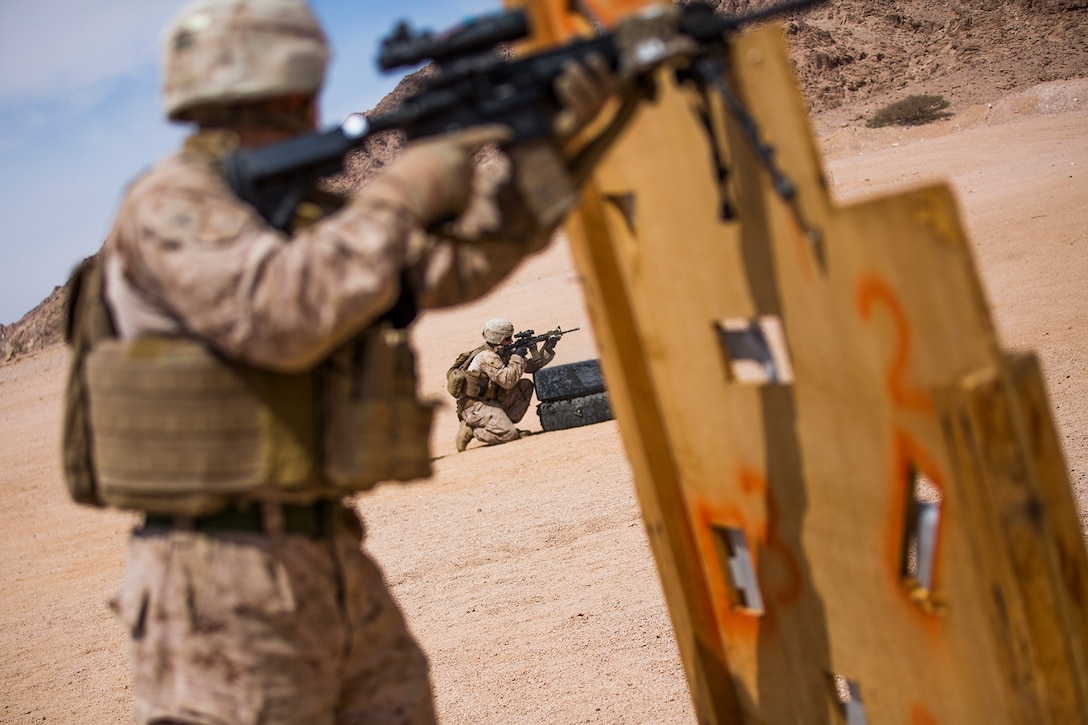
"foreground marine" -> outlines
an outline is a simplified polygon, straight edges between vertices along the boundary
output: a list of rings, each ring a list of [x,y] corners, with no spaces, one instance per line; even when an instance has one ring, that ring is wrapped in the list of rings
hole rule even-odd
[[[419,310],[464,302],[490,290],[526,256],[544,247],[554,228],[532,214],[510,182],[512,161],[500,152],[501,172],[486,177],[471,160],[475,150],[507,138],[504,127],[482,127],[415,143],[352,199],[314,191],[297,209],[285,232],[274,228],[232,193],[221,174],[223,159],[237,149],[258,148],[313,131],[329,52],[323,31],[304,0],[199,0],[182,10],[165,33],[163,98],[168,119],[195,127],[181,149],[135,181],[125,195],[102,252],[77,272],[70,301],[69,336],[74,352],[66,409],[65,468],[70,492],[78,502],[142,511],[144,519],[129,539],[126,577],[112,606],[130,634],[135,720],[142,723],[429,723],[435,720],[427,663],[373,561],[361,550],[362,527],[344,498],[383,481],[427,477],[432,406],[417,400],[414,357],[406,330]],[[572,65],[556,88],[564,107],[560,141],[590,120],[616,87],[609,71],[589,63]],[[452,217],[480,237],[451,239],[428,230]]]

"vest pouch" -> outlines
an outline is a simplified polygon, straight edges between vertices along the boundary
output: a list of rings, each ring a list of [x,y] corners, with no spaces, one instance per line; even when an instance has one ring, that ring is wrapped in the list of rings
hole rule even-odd
[[[458,398],[465,393],[466,385],[466,378],[465,371],[459,368],[453,368],[447,374],[447,391],[453,398]]]
[[[465,371],[466,379],[465,395],[475,400],[491,400],[497,398],[498,390],[502,390],[496,385],[492,384],[486,373],[479,371]]]
[[[385,480],[404,481],[428,477],[431,473],[429,443],[435,402],[418,400],[416,395],[415,356],[409,344],[407,330],[395,328],[387,321],[380,321],[332,355],[321,367],[324,426],[324,469],[326,480],[342,489],[363,490]]]
[[[218,512],[239,496],[261,489],[304,489],[320,484],[313,373],[279,374],[228,362],[194,340],[184,338],[148,337],[131,341],[105,340],[96,345],[86,359],[87,399],[92,435],[92,455],[100,499],[106,504],[164,515],[200,516]]]

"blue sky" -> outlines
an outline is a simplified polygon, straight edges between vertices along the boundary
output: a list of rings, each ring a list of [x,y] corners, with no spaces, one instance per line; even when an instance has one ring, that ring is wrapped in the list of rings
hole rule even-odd
[[[77,262],[99,249],[126,184],[143,169],[177,147],[185,129],[162,120],[158,87],[159,45],[162,29],[184,2],[155,0],[0,0],[0,323],[13,324],[63,283]],[[321,103],[322,126],[337,125],[348,113],[372,109],[403,75],[383,76],[376,67],[378,40],[403,18],[418,28],[442,30],[467,17],[501,9],[501,0],[310,0],[327,31],[334,55]]]

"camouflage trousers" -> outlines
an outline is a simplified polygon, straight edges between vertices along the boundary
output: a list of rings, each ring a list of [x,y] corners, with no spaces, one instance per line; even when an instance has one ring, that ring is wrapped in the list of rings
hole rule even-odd
[[[344,723],[435,723],[427,660],[412,636],[376,565],[362,552],[358,524],[330,536],[312,538],[301,534],[212,533],[172,530],[136,530],[130,538],[126,574],[122,589],[112,606],[129,631],[136,722],[148,724],[225,725],[330,725]]]
[[[525,378],[518,381],[513,388],[508,390],[502,400],[478,401],[464,408],[461,414],[462,419],[473,431],[474,438],[486,444],[491,445],[512,441],[520,437],[515,424],[521,421],[529,407],[534,390],[533,380]]]

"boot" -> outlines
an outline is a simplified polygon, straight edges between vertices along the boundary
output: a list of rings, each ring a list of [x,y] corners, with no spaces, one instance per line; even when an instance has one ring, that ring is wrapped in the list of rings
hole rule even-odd
[[[473,430],[466,422],[462,421],[457,432],[455,440],[457,451],[461,452],[465,451],[468,445],[474,437]]]

